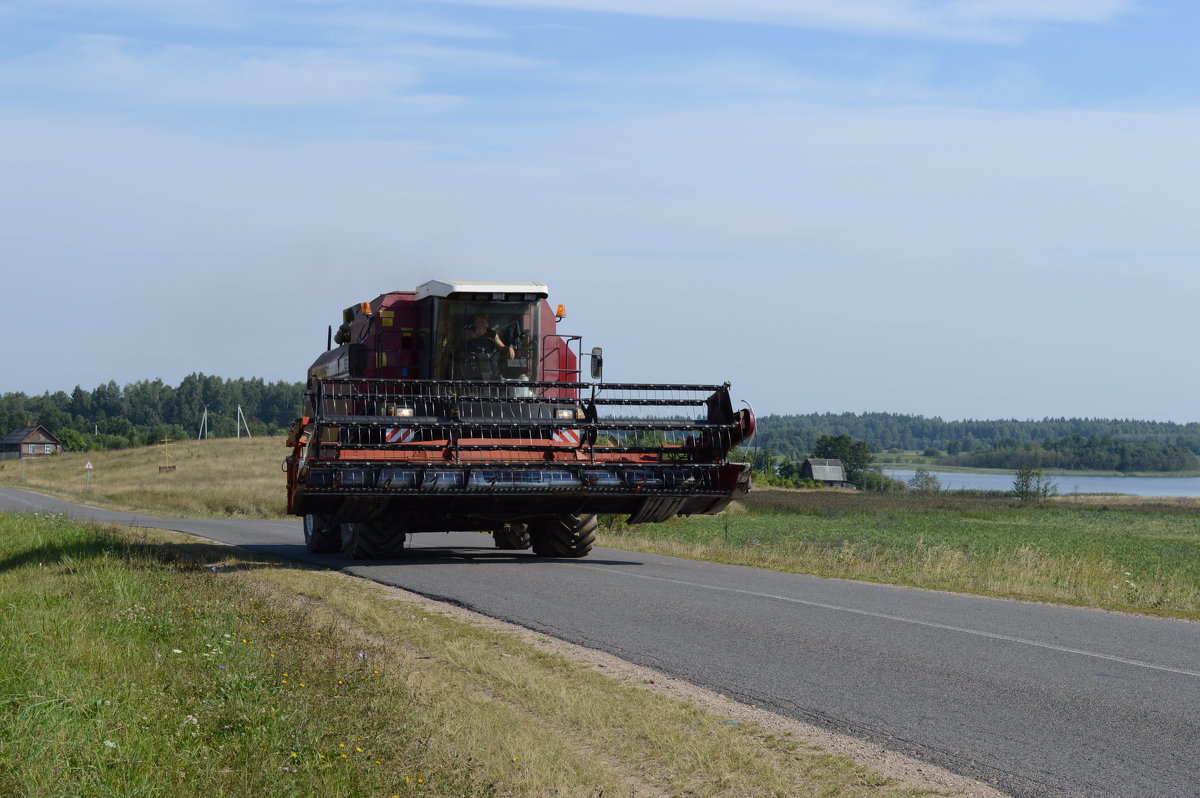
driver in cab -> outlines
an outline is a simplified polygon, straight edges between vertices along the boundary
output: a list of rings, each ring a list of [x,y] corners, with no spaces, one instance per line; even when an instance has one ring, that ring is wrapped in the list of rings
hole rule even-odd
[[[491,380],[499,377],[498,358],[502,355],[508,359],[513,359],[515,355],[514,347],[504,342],[496,331],[489,326],[490,318],[485,314],[477,314],[467,329],[466,340],[466,360],[467,378]]]

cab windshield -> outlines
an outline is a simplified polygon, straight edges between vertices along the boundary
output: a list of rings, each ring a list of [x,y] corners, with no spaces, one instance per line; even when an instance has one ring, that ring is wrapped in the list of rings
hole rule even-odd
[[[433,310],[435,335],[434,379],[493,380],[535,380],[539,338],[537,301],[486,301],[436,298]]]

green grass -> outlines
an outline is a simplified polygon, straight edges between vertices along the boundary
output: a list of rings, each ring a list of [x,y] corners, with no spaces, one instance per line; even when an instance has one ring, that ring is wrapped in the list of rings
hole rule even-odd
[[[420,765],[423,740],[435,727],[437,715],[416,711],[411,697],[393,690],[372,660],[359,657],[357,648],[337,644],[335,634],[315,641],[297,615],[234,580],[218,579],[206,559],[131,541],[112,530],[81,527],[56,517],[0,517],[0,605],[0,794],[32,796],[116,795],[376,795],[412,792],[412,778],[432,778]],[[439,786],[452,794],[479,794],[471,780],[440,769]]]
[[[1024,506],[1006,497],[878,495],[825,491],[764,491],[751,493],[741,512],[681,519],[654,526],[612,525],[604,541],[613,545],[794,572],[859,579],[939,589],[1185,617],[1200,617],[1200,510],[1195,503],[1052,503]]]
[[[52,515],[0,515],[0,796],[589,796],[614,795],[914,797],[931,793],[899,785],[851,761],[748,723],[729,724],[722,717],[552,654],[523,638],[422,608],[391,590],[335,572],[290,565],[173,533],[76,524]]]

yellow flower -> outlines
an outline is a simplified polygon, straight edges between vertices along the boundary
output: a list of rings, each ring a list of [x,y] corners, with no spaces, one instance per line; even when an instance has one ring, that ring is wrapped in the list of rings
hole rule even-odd
[[[296,758],[298,757],[298,754],[294,752],[292,752],[291,755],[291,757]]]

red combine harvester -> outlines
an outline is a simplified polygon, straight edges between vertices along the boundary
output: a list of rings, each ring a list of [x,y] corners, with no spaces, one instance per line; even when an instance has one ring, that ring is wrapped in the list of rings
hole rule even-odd
[[[754,433],[753,413],[732,408],[728,385],[619,384],[602,382],[602,350],[583,354],[581,337],[556,333],[564,309],[551,310],[543,283],[430,281],[411,291],[392,292],[344,310],[342,324],[308,372],[308,414],[296,422],[287,441],[293,452],[286,460],[289,513],[303,516],[306,545],[311,552],[342,552],[354,560],[398,557],[408,534],[431,531],[491,531],[499,549],[531,549],[543,557],[586,556],[595,539],[597,513],[628,514],[630,523],[660,522],[678,515],[718,513],[738,491],[749,490],[749,465],[727,460],[731,449]],[[581,381],[580,362],[589,358],[591,382]]]

